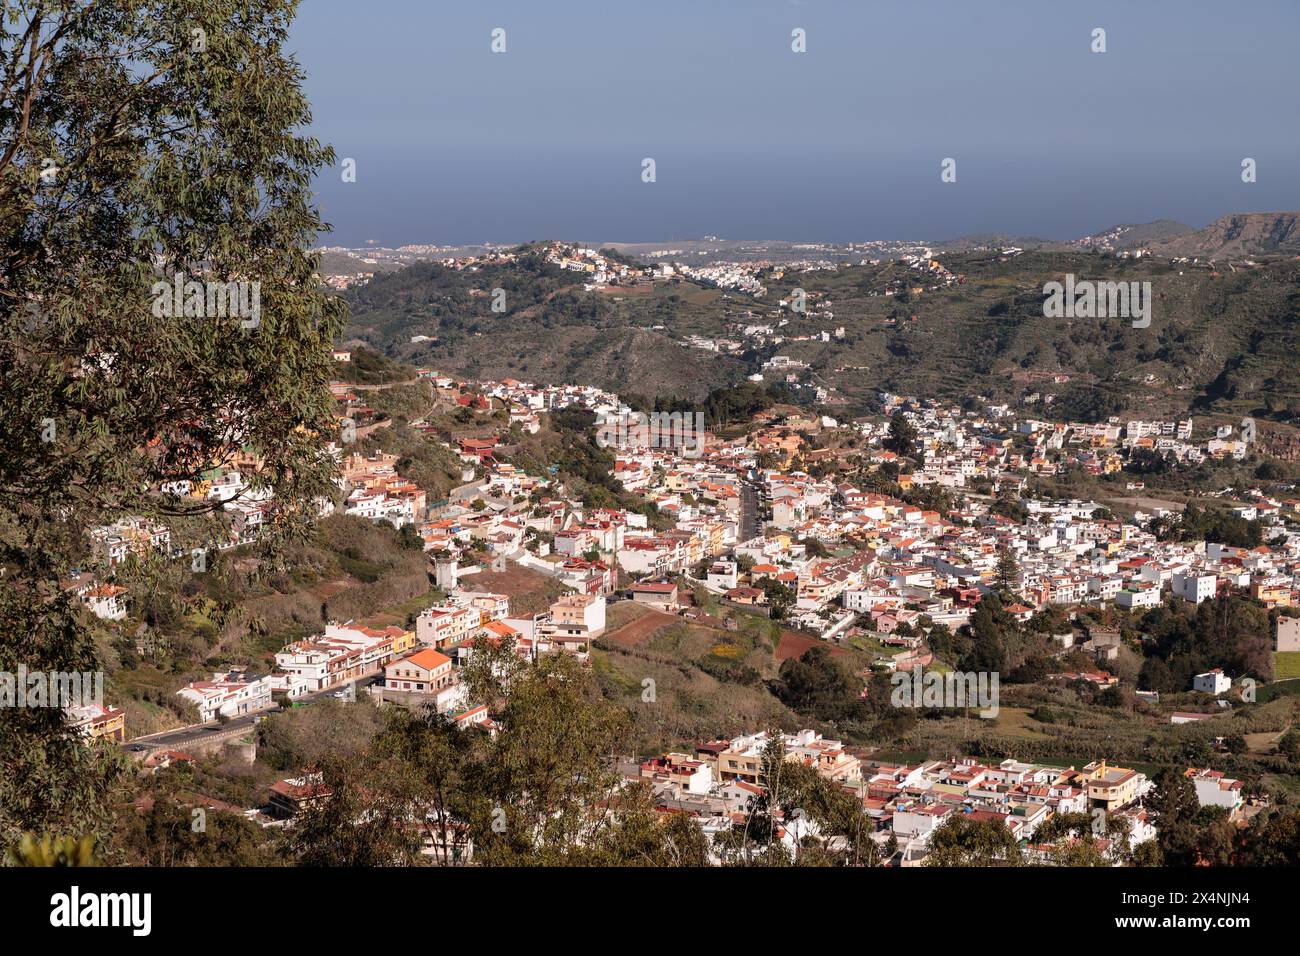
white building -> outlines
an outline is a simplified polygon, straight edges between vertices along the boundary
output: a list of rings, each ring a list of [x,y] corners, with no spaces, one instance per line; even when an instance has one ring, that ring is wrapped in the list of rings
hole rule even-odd
[[[388,627],[381,631],[359,626],[331,623],[327,624],[323,634],[290,643],[275,655],[278,669],[304,685],[308,691],[318,691],[349,682],[376,672],[394,656],[394,642],[408,633],[397,627]]]
[[[1243,801],[1243,786],[1241,781],[1228,778],[1220,771],[1192,768],[1186,771],[1193,783],[1200,806],[1204,807],[1211,806],[1222,807],[1232,812],[1240,808]]]
[[[576,638],[594,638],[603,634],[606,626],[606,602],[603,594],[584,594],[576,593],[562,596],[550,606],[550,623],[552,627],[551,636],[560,635]]]
[[[1114,597],[1115,603],[1119,607],[1131,609],[1135,608],[1154,607],[1160,605],[1161,593],[1159,587],[1152,585],[1136,585],[1117,592]]]
[[[1221,669],[1217,668],[1195,676],[1193,682],[1193,691],[1211,694],[1217,696],[1226,692],[1232,687],[1232,681]]]
[[[1177,573],[1172,576],[1171,584],[1174,594],[1184,599],[1198,604],[1215,596],[1218,578],[1214,575],[1191,571],[1184,573]]]
[[[927,844],[931,835],[954,810],[952,806],[945,804],[930,804],[928,805],[910,805],[896,809],[893,816],[893,830],[900,843],[916,842],[922,845]]]
[[[717,561],[712,563],[708,571],[706,581],[709,587],[724,590],[729,590],[737,587],[738,579],[737,563],[730,561]]]
[[[106,620],[120,620],[126,617],[127,611],[124,597],[129,589],[121,586],[109,584],[103,584],[86,591],[80,598],[83,604],[91,610],[96,616]]]
[[[267,709],[272,706],[272,681],[264,676],[251,678],[240,672],[215,672],[211,681],[200,681],[192,682],[179,690],[176,695],[196,704],[201,722],[206,723],[215,719],[219,716],[234,717]]]
[[[468,604],[464,605],[449,603],[428,608],[416,618],[416,635],[422,644],[439,649],[452,645],[476,633],[483,622],[483,611]]]
[[[1280,652],[1293,652],[1300,651],[1300,617],[1278,617],[1275,649]]]
[[[1123,579],[1118,575],[1107,575],[1105,576],[1093,576],[1088,579],[1087,584],[1089,593],[1095,595],[1103,601],[1113,600],[1123,588]]]

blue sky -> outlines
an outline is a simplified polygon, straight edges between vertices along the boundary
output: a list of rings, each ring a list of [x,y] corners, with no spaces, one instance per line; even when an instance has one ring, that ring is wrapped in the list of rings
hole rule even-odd
[[[426,0],[303,0],[291,37],[315,112],[312,132],[357,162],[355,183],[330,170],[316,183],[331,243],[510,242],[555,238],[591,241],[652,241],[703,236],[805,240],[942,239],[980,231],[1071,238],[1121,223],[1173,217],[1200,226],[1226,212],[1300,209],[1300,99],[1295,92],[1295,43],[1300,34],[1300,4],[1283,0],[1229,4],[1207,0],[1066,3],[1031,0],[532,0],[521,2]],[[1257,160],[1258,182],[1241,183],[1241,158]],[[940,161],[957,159],[957,182],[940,182]],[[791,29],[806,30],[807,53],[791,52]],[[507,53],[491,52],[491,30],[505,29]],[[640,181],[644,157],[655,158],[657,182]],[[1091,52],[1091,33],[1105,28],[1107,52]]]

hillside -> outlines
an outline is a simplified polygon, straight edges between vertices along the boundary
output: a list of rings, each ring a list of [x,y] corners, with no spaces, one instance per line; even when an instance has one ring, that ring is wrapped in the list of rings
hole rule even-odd
[[[1234,214],[1223,216],[1205,229],[1152,244],[1151,249],[1159,255],[1217,258],[1274,254],[1300,254],[1300,212]]]
[[[1274,256],[1255,263],[1175,263],[1163,255],[1129,259],[1087,249],[1031,250],[1011,257],[985,249],[939,254],[946,275],[894,260],[802,271],[765,269],[756,274],[768,290],[760,300],[679,278],[586,292],[572,276],[529,254],[512,263],[460,270],[425,263],[374,280],[350,294],[353,316],[348,335],[399,359],[473,377],[514,377],[542,383],[581,382],[639,395],[698,399],[715,387],[735,385],[778,354],[808,366],[792,370],[802,382],[828,389],[826,404],[833,415],[869,410],[881,389],[961,400],[977,395],[1014,402],[1034,393],[1057,396],[1043,415],[1093,418],[1125,412],[1250,415],[1300,422],[1300,372],[1293,363],[1300,341],[1300,261]],[[1099,281],[1152,283],[1153,319],[1149,328],[1135,328],[1125,319],[1046,319],[1043,310],[1043,284],[1069,275]],[[1170,238],[1164,245],[1231,248],[1291,241],[1295,215],[1251,216],[1227,217],[1209,229]],[[778,305],[800,288],[808,296],[808,312],[800,314]],[[492,288],[506,289],[508,312],[491,312]],[[709,350],[715,340],[738,343],[730,352]],[[745,334],[755,325],[773,327],[768,334]],[[1154,231],[1177,232],[1177,223]]]
[[[1163,219],[1143,224],[1121,224],[1102,232],[1084,237],[1069,244],[1076,248],[1103,251],[1120,251],[1148,247],[1154,244],[1169,241],[1195,232],[1192,226],[1172,220]]]
[[[745,364],[681,348],[673,342],[665,326],[696,322],[713,325],[729,311],[718,292],[693,286],[616,289],[584,293],[580,277],[545,263],[540,255],[525,255],[514,263],[457,270],[440,264],[421,263],[397,273],[381,276],[348,294],[353,314],[348,339],[367,343],[391,357],[471,377],[498,379],[512,377],[545,383],[579,382],[619,390],[636,381],[642,393],[702,397],[714,388],[737,383],[743,378]],[[493,313],[493,288],[505,290],[505,313]]]
[[[368,261],[359,254],[330,250],[321,251],[317,271],[323,276],[354,276],[367,273],[375,273],[395,271],[399,267],[395,264],[379,260]]]
[[[845,326],[845,341],[785,343],[780,350],[808,363],[817,381],[835,385],[850,399],[862,402],[875,387],[961,399],[979,393],[1014,400],[1033,392],[1100,401],[1099,411],[1179,412],[1191,409],[1294,418],[1300,413],[1300,378],[1295,369],[1300,264],[1276,259],[1255,268],[1224,269],[1181,267],[1154,258],[1121,259],[1094,253],[1033,252],[1010,258],[976,254],[943,257],[943,265],[966,280],[939,290],[873,296],[901,274],[911,282],[916,273],[895,264],[792,276],[769,287],[771,297],[780,297],[799,285],[810,295],[822,294],[833,303],[834,320],[793,319],[785,331],[794,336],[828,326]],[[1151,328],[1137,329],[1122,319],[1046,319],[1043,314],[1043,284],[1068,275],[1100,281],[1150,281],[1154,302]]]

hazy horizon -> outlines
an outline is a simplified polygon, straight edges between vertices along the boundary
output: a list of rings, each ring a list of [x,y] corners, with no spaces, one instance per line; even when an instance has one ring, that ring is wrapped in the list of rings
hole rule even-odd
[[[1198,230],[1205,228],[1223,216],[1258,213],[1293,213],[1300,216],[1300,210],[1285,209],[1228,210],[1204,222],[1189,222],[1165,216],[1142,222],[1116,222],[1084,234],[1056,236],[1013,233],[997,230],[982,230],[954,235],[906,235],[861,237],[841,239],[829,239],[813,236],[719,236],[709,232],[708,238],[727,243],[749,243],[780,242],[796,244],[817,243],[842,245],[875,242],[930,242],[939,243],[987,235],[1003,235],[1016,238],[1060,242],[1084,238],[1117,226],[1139,226],[1161,221],[1178,222]],[[337,233],[323,234],[316,246],[360,249],[372,244],[375,248],[395,248],[408,245],[435,245],[451,247],[512,247],[531,243],[556,241],[581,244],[590,248],[706,241],[706,234],[640,238],[606,237],[598,239],[588,236],[542,235],[504,240],[491,239],[457,242],[415,238],[394,243],[371,238],[361,242],[349,243],[338,240]]]
[[[574,0],[556,8],[513,1],[485,5],[428,5],[398,0],[361,11],[343,0],[314,0],[301,6],[291,35],[315,114],[311,132],[356,162],[356,182],[344,182],[336,166],[315,183],[332,245],[505,244],[552,238],[610,242],[667,242],[713,235],[728,239],[842,242],[881,239],[947,240],[981,232],[1070,240],[1121,224],[1171,219],[1199,228],[1227,213],[1300,209],[1300,191],[1286,173],[1300,162],[1290,49],[1300,10],[1280,1],[1253,5],[1249,14],[1207,3],[1090,4],[1087,9],[1052,8],[1021,0],[986,8],[945,0],[920,5],[901,2],[668,0],[650,9]],[[1239,164],[1248,156],[1258,163],[1258,181],[1242,183]],[[940,182],[940,162],[957,159],[957,182]],[[505,29],[506,53],[492,53],[492,30]],[[1091,51],[1093,29],[1106,30],[1106,53]],[[806,30],[806,53],[791,51],[794,28]],[[656,162],[656,182],[640,180],[645,157]]]

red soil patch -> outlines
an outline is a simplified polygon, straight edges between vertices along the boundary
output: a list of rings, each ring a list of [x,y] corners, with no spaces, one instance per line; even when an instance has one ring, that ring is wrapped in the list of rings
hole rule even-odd
[[[309,593],[321,600],[327,600],[351,586],[352,582],[349,578],[341,578],[321,583],[307,590]]]
[[[504,594],[510,598],[510,612],[512,616],[523,616],[546,610],[553,598],[566,590],[557,580],[535,570],[507,561],[505,571],[499,572],[484,571],[459,578],[460,588],[472,591],[482,591]]]
[[[678,616],[654,610],[647,609],[645,613],[604,636],[604,640],[627,647],[635,647],[645,642],[655,633],[664,627],[681,620]]]
[[[792,631],[783,630],[775,655],[776,659],[780,661],[798,657],[814,646],[823,646],[828,647],[832,656],[844,654],[844,649],[804,634]]]

